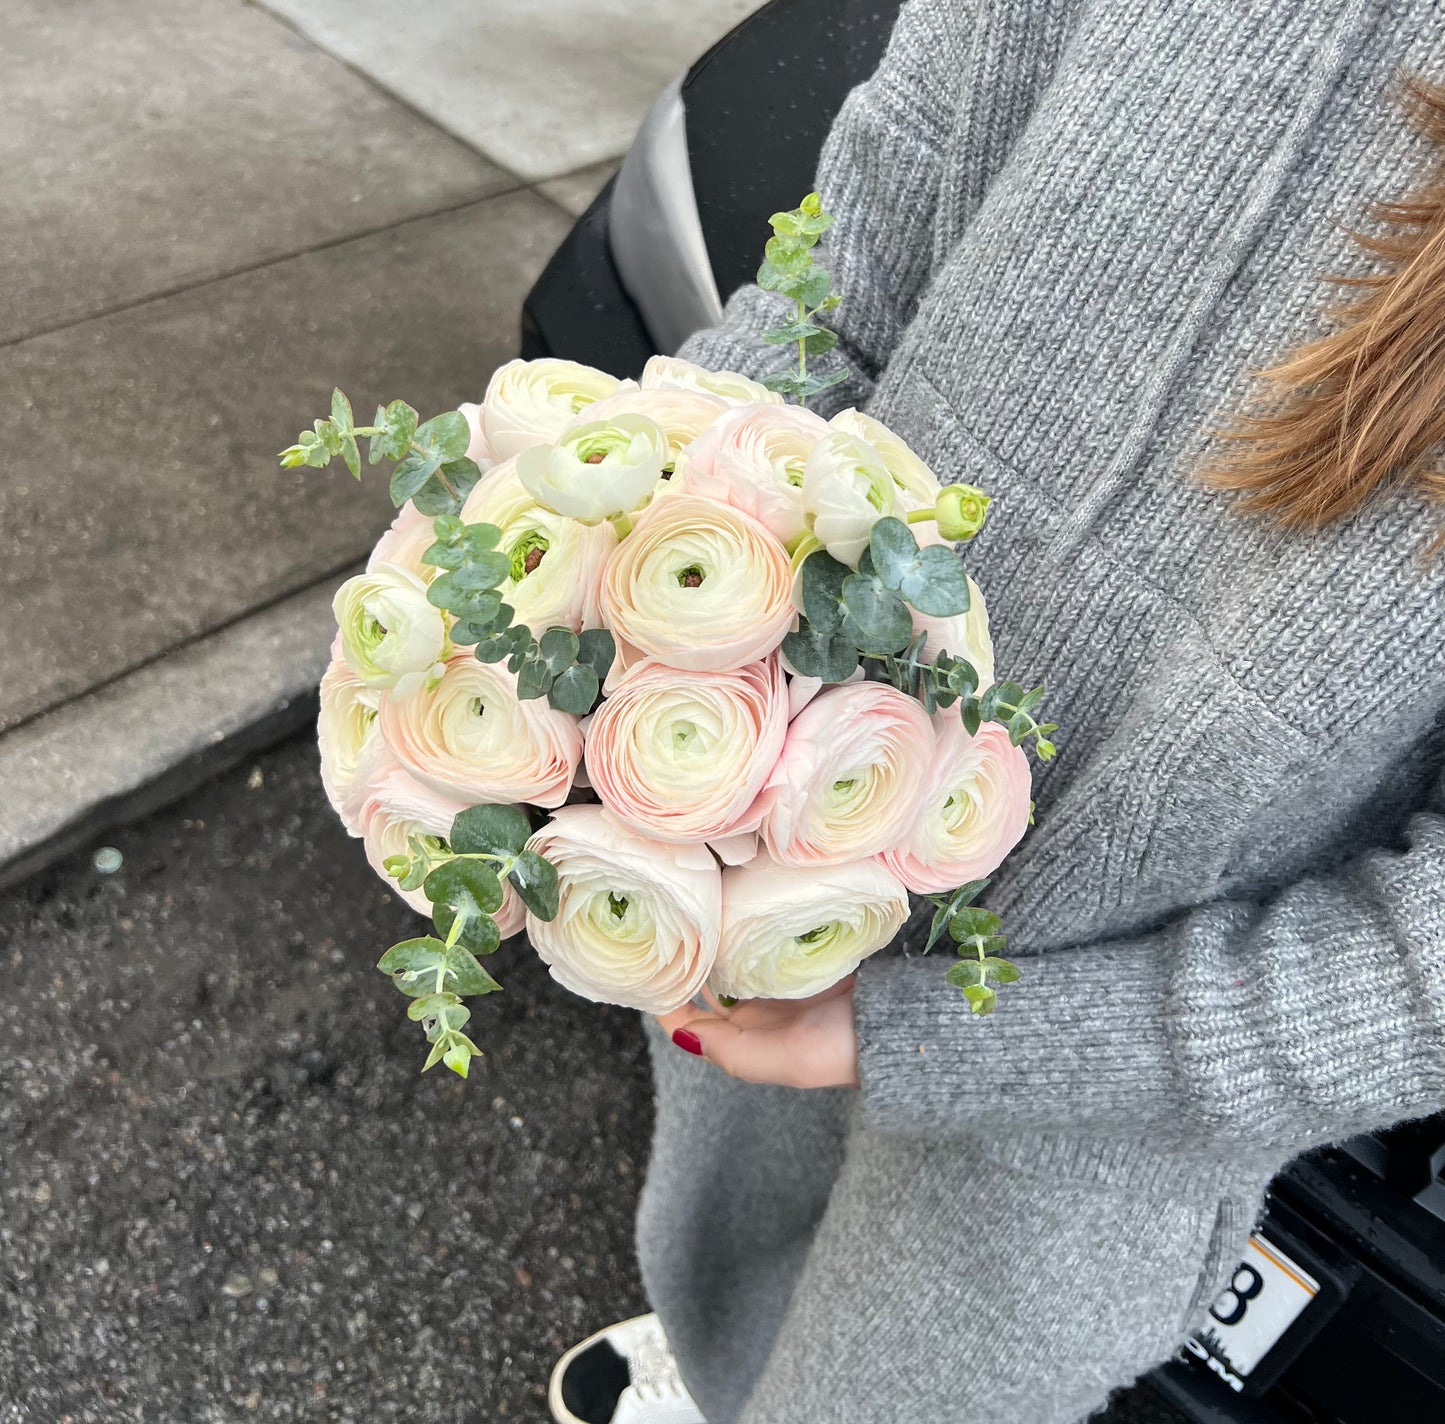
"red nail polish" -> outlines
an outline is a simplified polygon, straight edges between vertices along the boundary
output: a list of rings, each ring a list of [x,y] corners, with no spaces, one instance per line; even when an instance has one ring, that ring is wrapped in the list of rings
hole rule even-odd
[[[672,1039],[676,1046],[689,1053],[698,1056],[702,1056],[703,1052],[702,1042],[696,1034],[685,1028],[680,1028],[673,1032]]]

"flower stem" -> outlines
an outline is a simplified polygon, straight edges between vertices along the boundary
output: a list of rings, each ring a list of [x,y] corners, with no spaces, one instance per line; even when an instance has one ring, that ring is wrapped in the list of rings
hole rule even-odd
[[[798,374],[800,379],[807,376],[807,361],[806,336],[798,340]],[[801,298],[796,301],[796,320],[800,325],[806,322],[808,318],[808,314],[805,302]],[[799,393],[798,402],[800,407],[805,407],[807,397]]]
[[[913,524],[934,521],[936,517],[936,510],[933,506],[908,512],[905,517],[907,524]]]
[[[633,531],[633,524],[629,516],[625,513],[620,513],[610,517],[609,521],[617,532],[619,540],[626,537]]]

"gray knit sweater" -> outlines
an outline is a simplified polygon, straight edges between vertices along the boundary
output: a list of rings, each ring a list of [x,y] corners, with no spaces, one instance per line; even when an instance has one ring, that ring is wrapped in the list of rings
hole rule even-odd
[[[1193,480],[1210,430],[1245,398],[1249,373],[1325,327],[1323,274],[1364,269],[1343,227],[1361,223],[1365,198],[1402,192],[1431,159],[1387,97],[1400,66],[1445,81],[1445,14],[1417,0],[910,0],[879,73],[847,102],[825,150],[818,184],[838,221],[828,255],[845,302],[836,319],[853,379],[825,397],[827,410],[857,403],[901,433],[943,479],[983,484],[996,504],[967,561],[988,597],[1001,671],[1047,682],[1061,756],[1036,777],[1037,825],[989,891],[1026,973],[990,1020],[975,1019],[943,981],[944,960],[887,952],[864,965],[857,992],[862,1094],[748,1088],[658,1041],[658,1136],[639,1229],[645,1280],[711,1424],[1072,1424],[1102,1403],[1109,1390],[1168,1356],[1235,1260],[1272,1174],[1298,1151],[1445,1106],[1445,560],[1421,559],[1441,517],[1410,492],[1392,492],[1359,520],[1314,536],[1284,535]],[[761,373],[776,357],[754,339],[778,300],[747,288],[682,354],[709,365]]]

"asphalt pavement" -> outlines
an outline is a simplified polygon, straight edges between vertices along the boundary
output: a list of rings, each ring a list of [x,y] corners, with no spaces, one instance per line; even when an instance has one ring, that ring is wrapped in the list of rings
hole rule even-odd
[[[92,846],[0,900],[0,1424],[233,1424],[250,1420],[457,1423],[546,1419],[545,1381],[556,1354],[592,1329],[645,1308],[632,1255],[632,1223],[653,1114],[645,1051],[635,1015],[594,1007],[555,988],[521,941],[503,948],[492,964],[506,991],[476,1004],[475,1035],[486,1051],[466,1084],[440,1070],[421,1076],[422,1038],[374,960],[421,922],[375,878],[324,802],[310,736],[294,739],[108,841],[121,865]],[[1141,1400],[1109,1415],[1118,1424],[1163,1424],[1174,1417]]]

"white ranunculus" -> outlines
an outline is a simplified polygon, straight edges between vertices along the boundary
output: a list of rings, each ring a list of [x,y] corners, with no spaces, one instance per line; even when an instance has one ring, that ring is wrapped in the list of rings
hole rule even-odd
[[[760,402],[783,404],[783,397],[759,383],[738,373],[727,371],[712,371],[676,357],[653,356],[646,362],[641,380],[642,389],[669,388],[697,391],[720,398],[729,406]]]
[[[565,806],[527,844],[556,867],[559,885],[559,913],[549,922],[528,913],[529,939],[560,984],[585,998],[657,1014],[669,1013],[691,1000],[705,983],[716,956],[721,921],[721,876],[705,845],[665,844],[638,835],[600,806]]]
[[[663,387],[620,391],[599,401],[586,413],[589,421],[607,420],[619,415],[640,415],[656,423],[667,439],[669,451],[663,470],[670,472],[676,467],[685,450],[727,410],[728,406],[721,398],[698,391]]]
[[[331,804],[353,835],[360,834],[356,816],[351,813],[348,793],[355,781],[366,751],[381,740],[377,722],[379,690],[368,686],[358,678],[341,656],[339,635],[331,663],[321,681],[318,738],[323,786]]]
[[[873,525],[882,518],[894,515],[898,504],[893,476],[880,453],[864,440],[839,429],[819,442],[807,458],[802,487],[803,505],[813,532],[833,558],[855,568],[868,544]]]
[[[556,514],[591,524],[640,509],[652,495],[671,456],[667,436],[655,422],[641,415],[626,414],[599,421],[583,420],[569,425],[552,446],[533,446],[519,454],[516,467],[521,484],[540,505]]]
[[[914,631],[926,633],[927,639],[923,652],[923,660],[933,662],[942,651],[963,658],[972,664],[979,678],[978,692],[986,689],[995,679],[993,647],[990,636],[987,609],[983,594],[973,579],[969,577],[970,605],[965,613],[948,616],[930,616],[911,609]]]
[[[512,458],[531,446],[550,443],[589,405],[625,386],[634,387],[635,382],[622,382],[600,370],[571,361],[549,358],[534,360],[512,360],[497,368],[490,380],[476,419],[488,453],[497,461]]]
[[[538,635],[551,626],[566,626],[576,632],[601,625],[596,602],[603,564],[618,541],[612,524],[587,525],[542,507],[523,486],[512,461],[497,466],[470,494],[460,515],[467,523],[491,523],[502,532],[497,548],[511,559],[512,572],[497,591],[514,611],[514,622],[530,627]]]
[[[899,504],[906,510],[933,508],[941,488],[940,482],[929,468],[900,437],[880,422],[852,407],[835,415],[829,423],[835,428],[865,441],[879,454],[894,480]]]
[[[423,684],[447,654],[447,622],[441,610],[427,601],[427,584],[414,573],[395,565],[380,563],[343,583],[333,599],[333,610],[340,630],[342,653],[353,673],[367,686],[408,692]]]
[[[714,994],[735,998],[797,999],[819,994],[854,971],[863,960],[892,941],[908,916],[908,894],[901,881],[875,859],[804,869],[780,866],[763,855],[748,864],[723,870],[723,925],[719,952],[708,984]]]

